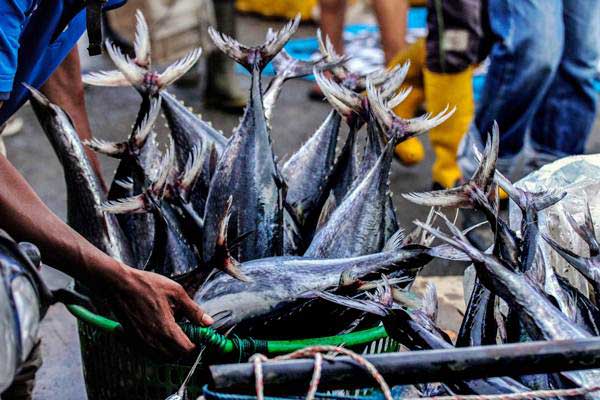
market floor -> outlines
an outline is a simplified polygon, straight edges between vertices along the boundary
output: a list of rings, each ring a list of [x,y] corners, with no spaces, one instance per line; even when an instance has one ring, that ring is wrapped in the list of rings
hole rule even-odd
[[[42,325],[44,364],[39,374],[35,394],[37,400],[47,399],[80,400],[86,398],[79,354],[79,345],[75,321],[61,304],[50,309]],[[50,208],[63,218],[66,214],[65,187],[62,171],[57,159],[29,107],[25,107],[19,114],[26,122],[21,134],[6,139],[9,158],[24,175]],[[272,138],[277,155],[282,158],[290,155],[315,129],[324,118],[329,109],[325,104],[307,100],[307,93],[311,85],[304,81],[292,81],[287,83],[274,113]],[[127,136],[139,104],[139,95],[129,88],[87,88],[86,99],[94,135],[107,140],[122,140]],[[430,170],[432,161],[430,150],[425,162],[413,168],[407,168],[395,163],[392,174],[392,191],[397,194],[410,191],[422,191],[430,188]],[[173,88],[174,92],[190,106],[203,113],[203,117],[225,132],[230,132],[238,124],[238,117],[203,109],[200,89],[185,89]],[[263,21],[252,17],[242,17],[240,23],[241,42],[258,44],[268,27],[280,23]],[[410,204],[397,195],[395,199],[401,226],[410,226],[411,222],[425,217],[427,210]],[[88,70],[113,68],[105,57],[92,60],[85,60],[84,68]],[[66,277],[49,268],[43,272],[53,286],[60,286],[68,281]],[[600,122],[597,121],[588,148],[589,152],[600,152]],[[460,283],[460,278],[436,279],[436,284],[447,287],[447,293],[455,292]],[[105,177],[110,178],[116,166],[115,160],[103,158]],[[438,264],[429,272],[443,276],[450,267],[445,264]],[[314,32],[314,26],[301,27],[298,37],[307,36]],[[450,294],[448,298],[451,304],[456,294]]]

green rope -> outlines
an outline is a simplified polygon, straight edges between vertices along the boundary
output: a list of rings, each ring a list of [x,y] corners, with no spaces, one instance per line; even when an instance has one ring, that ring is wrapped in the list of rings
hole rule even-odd
[[[268,341],[250,338],[240,338],[236,336],[230,339],[224,336],[210,328],[194,326],[186,323],[183,328],[193,342],[205,345],[211,349],[223,354],[235,354],[240,361],[247,358],[251,355],[257,353],[268,355],[289,353],[309,346],[320,345],[326,345],[352,347],[367,344],[379,339],[386,338],[387,334],[383,326],[373,328],[341,335],[325,337],[293,340]],[[67,309],[78,319],[101,330],[112,333],[122,330],[120,323],[94,313],[81,306],[73,305],[67,305]]]

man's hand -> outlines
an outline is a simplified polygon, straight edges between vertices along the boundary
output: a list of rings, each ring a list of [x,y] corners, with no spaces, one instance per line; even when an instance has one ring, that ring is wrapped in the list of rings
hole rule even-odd
[[[0,155],[0,228],[5,229],[16,241],[27,241],[35,244],[40,250],[46,264],[53,266],[75,278],[97,295],[107,297],[119,320],[124,326],[126,333],[139,338],[153,348],[170,357],[193,350],[194,346],[175,322],[175,314],[180,314],[186,317],[193,323],[207,325],[212,324],[212,318],[204,313],[186,293],[180,285],[165,277],[131,268],[103,253],[62,221],[48,209],[14,167],[4,156]]]
[[[157,274],[125,267],[125,273],[120,276],[110,276],[107,292],[111,293],[108,298],[110,305],[125,329],[125,333],[139,338],[148,346],[166,356],[171,357],[191,352],[195,347],[176,322],[175,315],[185,316],[193,323],[205,326],[210,325],[215,321],[207,314],[193,301],[179,284],[167,278]]]

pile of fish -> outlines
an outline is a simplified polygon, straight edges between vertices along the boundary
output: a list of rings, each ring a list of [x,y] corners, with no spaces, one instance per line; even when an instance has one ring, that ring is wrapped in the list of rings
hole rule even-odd
[[[589,281],[596,295],[600,280],[598,255],[600,250],[589,207],[584,212],[584,224],[578,224],[569,214],[567,217],[572,228],[589,246],[590,258],[578,256],[561,246],[540,230],[538,223],[538,213],[562,200],[567,193],[553,190],[533,193],[518,189],[495,169],[499,140],[498,128],[496,125],[487,142],[484,155],[478,154],[481,164],[473,178],[463,185],[452,190],[405,194],[405,198],[419,204],[434,207],[474,208],[482,213],[494,235],[494,244],[483,252],[469,241],[467,234],[459,229],[440,212],[435,211],[448,232],[427,223],[416,222],[417,226],[461,252],[473,264],[476,275],[458,337],[454,342],[436,325],[437,303],[434,287],[430,286],[422,300],[421,309],[410,309],[397,303],[391,294],[389,285],[380,289],[378,297],[367,300],[359,300],[325,292],[316,293],[321,298],[379,316],[390,335],[411,350],[440,349],[542,340],[563,340],[588,338],[599,335],[600,311],[597,306],[597,298],[590,300],[556,272],[541,255],[538,248],[540,240],[545,240],[566,260]],[[430,385],[429,390],[436,394],[445,393],[506,394],[526,391],[568,388],[592,388],[600,381],[600,370],[586,370],[516,377],[508,377],[444,383],[440,386]],[[522,212],[522,224],[517,234],[499,215],[498,187],[505,191]],[[598,394],[587,394],[588,398],[599,398]]]
[[[390,111],[410,93],[399,89],[408,70],[406,65],[361,76],[349,72],[327,38],[320,38],[322,58],[311,63],[292,59],[282,48],[298,28],[298,17],[276,32],[269,30],[263,44],[251,48],[211,29],[209,33],[218,48],[251,72],[250,99],[238,126],[228,138],[192,112],[167,91],[168,86],[185,73],[200,59],[199,48],[161,72],[152,69],[147,24],[138,12],[134,58],[107,42],[108,53],[118,69],[85,75],[86,83],[103,86],[133,86],[143,98],[129,138],[119,144],[96,139],[85,143],[90,149],[121,160],[109,190],[105,193],[67,114],[33,89],[33,107],[64,168],[68,194],[68,222],[86,238],[112,256],[132,266],[166,275],[181,283],[199,304],[219,321],[217,328],[258,338],[295,338],[331,335],[375,325],[382,321],[392,338],[411,350],[433,349],[501,343],[590,337],[600,332],[600,312],[596,304],[573,287],[537,254],[538,242],[546,240],[597,288],[600,283],[600,248],[588,210],[583,226],[571,220],[574,230],[589,244],[591,258],[578,257],[539,232],[537,214],[565,197],[561,192],[530,193],[516,188],[495,169],[499,138],[497,126],[490,134],[475,175],[464,184],[451,190],[404,194],[406,199],[431,208],[428,219],[407,233],[398,226],[389,181],[394,145],[437,126],[453,114],[451,109],[413,119],[401,119]],[[271,115],[286,80],[313,73],[332,109],[317,130],[284,164],[277,163],[270,141],[285,132],[285,127],[271,127]],[[437,301],[434,286],[420,299],[408,290],[419,270],[435,257],[472,262],[477,275],[469,296],[466,314],[455,342],[436,325]],[[546,375],[482,379],[425,386],[422,393],[499,394],[538,389],[589,385],[600,380],[599,370]],[[481,212],[495,236],[492,248],[482,252],[438,210],[443,207],[472,208]],[[524,213],[521,231],[515,233],[499,215],[498,187],[502,188]],[[158,146],[153,126],[162,108],[170,130],[169,142],[164,151]],[[260,71],[272,61],[278,74],[263,91]],[[336,144],[343,123],[349,132],[338,152]],[[442,243],[432,247],[435,237]]]
[[[408,70],[407,65],[365,76],[352,75],[344,66],[345,59],[335,53],[329,40],[321,40],[323,59],[310,63],[291,58],[282,48],[298,27],[298,17],[276,32],[269,30],[263,44],[251,48],[213,30],[208,31],[217,46],[251,73],[250,98],[239,125],[228,138],[192,112],[167,91],[167,87],[196,64],[202,52],[198,48],[160,73],[152,68],[148,29],[142,14],[138,13],[134,58],[130,58],[109,42],[107,50],[118,70],[93,73],[84,77],[85,83],[106,86],[132,85],[143,98],[129,138],[119,144],[95,139],[84,144],[96,152],[119,159],[119,165],[106,195],[71,122],[67,114],[32,88],[32,105],[64,168],[67,185],[69,224],[102,250],[129,265],[166,275],[181,283],[204,309],[221,320],[222,329],[235,328],[235,332],[261,337],[296,337],[338,333],[354,327],[363,313],[334,306],[325,301],[305,298],[306,293],[327,290],[364,297],[375,289],[384,271],[393,283],[408,286],[418,270],[431,260],[436,250],[426,247],[430,237],[417,231],[406,236],[398,225],[389,186],[393,147],[397,143],[442,123],[453,111],[407,120],[398,118],[389,110],[408,96],[408,91],[397,92]],[[280,166],[272,150],[270,118],[285,80],[314,73],[333,109],[306,143]],[[162,152],[152,128],[162,108],[170,130],[168,145]],[[272,61],[278,74],[263,91],[261,70]],[[325,315],[340,315],[339,323],[332,327],[305,323]],[[339,153],[336,149],[341,125],[348,125],[350,131]],[[324,70],[332,70],[331,78],[325,77]],[[362,158],[357,155],[363,141]]]

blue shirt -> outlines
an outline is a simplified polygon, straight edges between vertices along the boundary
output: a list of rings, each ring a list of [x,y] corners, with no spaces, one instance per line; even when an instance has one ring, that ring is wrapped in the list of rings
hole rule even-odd
[[[43,85],[72,49],[86,29],[84,0],[0,0],[0,101],[5,101],[0,111],[0,126],[28,100],[29,93],[22,83],[26,83],[37,88]],[[109,0],[104,9],[113,8],[121,5],[127,0]]]

